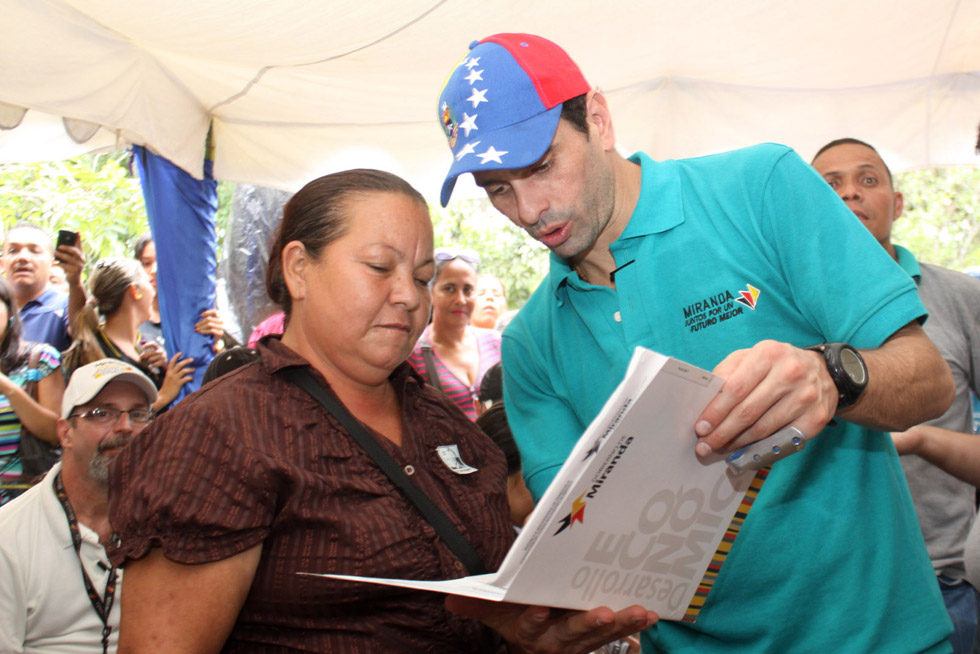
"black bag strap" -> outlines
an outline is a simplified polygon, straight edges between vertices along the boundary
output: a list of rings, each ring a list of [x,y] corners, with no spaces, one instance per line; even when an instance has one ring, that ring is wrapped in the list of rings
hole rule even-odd
[[[433,347],[431,343],[424,333],[420,338],[418,342],[422,350],[424,360],[426,368],[426,377],[430,385],[440,391],[444,391],[439,377],[434,358]]]
[[[426,375],[429,382],[436,389],[444,392],[438,373],[434,359],[433,350],[432,346],[423,346],[422,349],[424,359],[426,367]]]
[[[470,575],[484,574],[486,570],[478,554],[452,522],[431,500],[427,495],[411,482],[397,463],[333,395],[327,392],[308,371],[302,368],[287,368],[279,371],[283,376],[306,392],[336,418],[358,444],[362,447],[394,484],[416,507],[450,549],[460,560]]]

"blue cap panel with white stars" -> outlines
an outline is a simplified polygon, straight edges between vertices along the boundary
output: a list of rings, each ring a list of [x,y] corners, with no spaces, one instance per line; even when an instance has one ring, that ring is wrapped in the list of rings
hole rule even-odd
[[[537,161],[550,146],[561,115],[561,103],[546,107],[539,87],[552,71],[542,70],[545,75],[531,79],[535,72],[526,70],[531,64],[551,63],[554,59],[553,50],[561,54],[570,65],[574,67],[563,51],[549,41],[528,35],[497,35],[472,45],[470,53],[459,62],[444,87],[439,102],[439,117],[453,154],[453,162],[442,188],[441,203],[446,206],[459,174],[484,170],[523,168]],[[499,37],[506,39],[510,48],[527,48],[531,57],[518,61],[508,48],[492,40]],[[585,92],[587,87],[579,72],[582,90],[576,86],[576,92]],[[562,65],[556,65],[553,72],[559,73]],[[536,47],[540,52],[529,52]]]

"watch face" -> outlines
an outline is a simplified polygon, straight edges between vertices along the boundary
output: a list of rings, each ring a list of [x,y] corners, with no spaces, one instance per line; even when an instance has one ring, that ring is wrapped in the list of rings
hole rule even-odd
[[[857,355],[849,349],[841,349],[840,358],[842,367],[847,375],[852,379],[854,383],[860,385],[866,383],[866,373],[865,369]]]

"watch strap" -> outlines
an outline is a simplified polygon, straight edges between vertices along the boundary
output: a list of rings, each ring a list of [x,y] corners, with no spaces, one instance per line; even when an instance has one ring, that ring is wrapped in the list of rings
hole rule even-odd
[[[852,405],[859,399],[867,384],[867,367],[859,352],[851,346],[845,343],[822,343],[809,346],[803,349],[815,351],[823,356],[828,372],[838,391],[838,410]],[[843,363],[842,354],[845,350],[850,351],[864,370],[864,382],[858,382],[851,378]]]

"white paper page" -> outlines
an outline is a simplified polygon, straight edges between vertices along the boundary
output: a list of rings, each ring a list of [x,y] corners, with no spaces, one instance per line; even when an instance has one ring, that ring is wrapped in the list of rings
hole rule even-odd
[[[682,618],[755,473],[734,477],[720,454],[700,461],[694,453],[695,436],[693,428],[696,418],[721,386],[722,379],[671,358],[634,402],[617,426],[602,458],[592,463],[588,474],[567,490],[558,508],[553,506],[549,530],[543,532],[518,574],[509,584],[508,600],[581,609],[605,605],[617,610],[635,603],[657,611],[665,620]]]
[[[610,396],[603,408],[577,442],[566,461],[529,516],[520,534],[509,551],[498,572],[496,584],[507,588],[527,559],[529,553],[539,540],[554,529],[555,513],[564,506],[571,488],[581,476],[585,474],[597,453],[608,441],[614,429],[620,424],[625,410],[631,406],[669,359],[648,349],[636,348],[624,378]]]
[[[444,593],[495,601],[503,601],[505,596],[505,590],[490,583],[495,575],[489,574],[446,580],[409,580],[326,574],[300,573],[309,576],[319,576],[350,581],[372,583],[391,586]]]
[[[580,440],[531,515],[497,573],[443,581],[400,580],[332,575],[323,576],[482,598],[583,610],[607,604],[616,611],[636,603],[658,612],[662,619],[681,620],[755,474],[732,475],[722,455],[699,460],[694,453],[696,418],[721,387],[723,380],[708,372],[638,347],[623,381]]]

